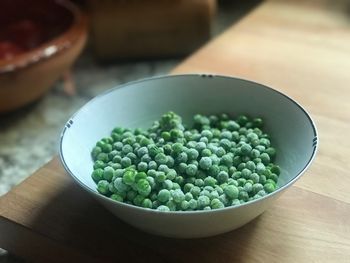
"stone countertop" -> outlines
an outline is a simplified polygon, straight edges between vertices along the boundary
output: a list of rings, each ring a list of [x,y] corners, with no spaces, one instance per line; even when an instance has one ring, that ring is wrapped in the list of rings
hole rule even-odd
[[[89,49],[80,56],[72,70],[77,95],[69,96],[63,90],[63,81],[58,81],[46,95],[38,101],[24,108],[9,114],[0,116],[0,197],[52,158],[57,153],[59,136],[64,125],[71,115],[92,98],[108,89],[127,82],[147,77],[166,74],[185,58],[179,58],[164,60],[143,61],[102,65],[95,62]],[[260,1],[254,0],[244,1],[246,2],[222,0],[213,26],[213,37],[221,32],[229,25],[240,18]],[[11,262],[22,262],[21,260],[6,253],[0,248],[0,263]]]

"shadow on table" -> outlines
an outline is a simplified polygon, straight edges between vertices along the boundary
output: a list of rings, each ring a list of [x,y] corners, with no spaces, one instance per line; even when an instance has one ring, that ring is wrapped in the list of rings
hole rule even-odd
[[[250,242],[259,223],[259,218],[239,229],[229,233],[209,238],[197,239],[173,239],[154,236],[140,231],[122,222],[105,209],[72,181],[68,178],[64,188],[48,200],[47,205],[41,208],[36,214],[31,223],[32,228],[52,240],[83,255],[91,257],[93,260],[107,262],[128,260],[130,262],[179,262],[227,262],[231,261],[238,262],[244,262],[248,252],[252,250],[249,246]],[[53,255],[59,262],[58,255]]]

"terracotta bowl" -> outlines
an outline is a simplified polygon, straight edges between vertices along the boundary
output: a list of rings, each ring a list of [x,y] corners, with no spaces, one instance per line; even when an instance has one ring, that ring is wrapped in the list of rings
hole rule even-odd
[[[81,51],[86,41],[87,35],[87,24],[84,16],[75,5],[67,1],[57,0],[37,0],[33,1],[21,0],[2,0],[0,6],[0,112],[5,112],[10,111],[27,104],[41,97],[63,73],[68,70]]]

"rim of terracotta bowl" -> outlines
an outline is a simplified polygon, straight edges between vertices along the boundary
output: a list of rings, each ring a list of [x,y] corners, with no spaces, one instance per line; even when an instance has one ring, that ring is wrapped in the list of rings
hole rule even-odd
[[[14,71],[28,67],[33,64],[46,60],[68,49],[72,46],[82,37],[86,37],[87,31],[86,27],[87,25],[87,18],[80,10],[76,5],[66,0],[56,0],[52,3],[64,8],[73,16],[73,20],[71,24],[64,32],[57,36],[47,41],[35,48],[22,54],[17,55],[12,59],[7,61],[5,60],[0,60],[0,75],[6,73],[14,72]]]
[[[74,113],[69,119],[61,132],[59,144],[59,156],[61,163],[65,170],[74,180],[78,184],[86,191],[112,204],[118,205],[125,208],[150,213],[156,214],[175,215],[173,214],[182,215],[205,214],[216,212],[222,212],[237,209],[244,206],[248,206],[265,200],[285,190],[295,183],[305,172],[312,163],[315,158],[319,145],[318,132],[314,122],[307,110],[292,98],[272,87],[255,81],[232,75],[230,76],[226,75],[214,74],[188,73],[190,74],[185,74],[163,75],[139,79],[140,80],[133,81],[120,85],[114,87],[101,93],[90,100]],[[69,168],[65,160],[62,147],[65,133],[70,126],[75,116],[91,103],[110,93],[139,83],[161,79],[166,79],[177,78],[180,77],[207,77],[222,78],[232,80],[240,80],[258,85],[264,89],[270,90],[289,100],[292,103],[304,113],[309,122],[314,134],[314,142],[312,154],[303,168],[288,182],[274,191],[258,199],[249,201],[245,203],[237,205],[211,210],[180,211],[169,211],[165,212],[141,207],[114,200],[97,192],[94,191],[80,180]]]

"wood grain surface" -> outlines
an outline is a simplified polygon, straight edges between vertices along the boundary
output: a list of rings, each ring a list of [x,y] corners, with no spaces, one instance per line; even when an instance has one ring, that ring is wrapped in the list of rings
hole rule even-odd
[[[56,158],[0,199],[0,246],[35,262],[149,262],[254,262],[349,262],[350,256],[350,160],[350,143],[346,136],[350,126],[350,20],[348,1],[337,1],[336,5],[331,1],[300,1],[266,1],[238,23],[190,57],[176,68],[173,73],[207,72],[239,76],[270,85],[295,99],[307,109],[316,122],[320,138],[320,148],[314,164],[298,182],[282,195],[275,205],[254,221],[235,231],[211,238],[192,240],[180,240],[161,238],[143,233],[118,220],[76,185],[64,171]]]

